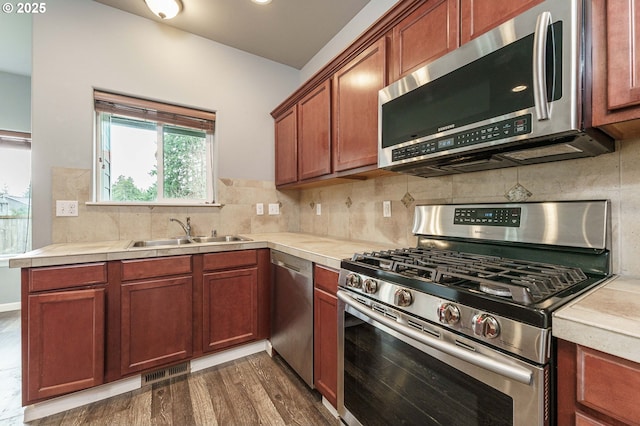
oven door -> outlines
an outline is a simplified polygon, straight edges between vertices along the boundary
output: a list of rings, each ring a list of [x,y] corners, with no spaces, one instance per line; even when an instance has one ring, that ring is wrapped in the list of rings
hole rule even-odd
[[[388,425],[392,424],[419,425],[469,425],[514,426],[549,425],[549,400],[548,396],[549,368],[529,364],[423,321],[407,316],[403,313],[341,289],[338,293],[339,305],[338,411],[343,421],[350,425]]]

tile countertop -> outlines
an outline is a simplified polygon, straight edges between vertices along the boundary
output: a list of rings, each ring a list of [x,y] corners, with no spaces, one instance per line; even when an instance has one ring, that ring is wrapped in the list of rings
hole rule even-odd
[[[636,278],[617,276],[588,293],[564,306],[553,314],[553,335],[558,338],[638,363],[640,363],[640,279]]]
[[[81,243],[53,244],[10,259],[9,266],[16,268],[50,266],[79,263],[129,259],[259,248],[275,249],[335,269],[339,269],[341,259],[350,257],[357,252],[394,248],[398,245],[369,242],[357,242],[297,233],[262,233],[258,234],[241,234],[252,241],[206,244],[191,244],[176,246],[130,248],[131,240]],[[588,293],[564,306],[553,314],[553,336],[640,363],[640,280],[628,277],[615,277]]]
[[[64,243],[49,245],[10,259],[9,266],[13,268],[21,268],[51,266],[114,260],[135,259],[187,254],[193,254],[259,248],[268,248],[277,250],[306,259],[321,265],[336,269],[340,269],[340,259],[349,258],[355,253],[359,252],[393,248],[398,245],[359,241],[357,242],[300,233],[261,233],[259,234],[241,234],[252,241],[216,243],[197,243],[174,246],[163,246],[130,248],[131,240],[78,243]]]

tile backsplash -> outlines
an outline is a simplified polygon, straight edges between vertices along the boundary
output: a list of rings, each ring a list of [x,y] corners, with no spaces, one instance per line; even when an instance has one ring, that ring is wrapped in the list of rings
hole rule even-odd
[[[111,206],[85,205],[91,198],[91,170],[62,168],[54,168],[52,175],[52,194],[55,206],[55,200],[79,200],[78,217],[56,217],[53,210],[52,243],[161,238],[183,235],[183,230],[177,223],[169,222],[169,218],[176,218],[184,222],[187,216],[191,218],[192,235],[210,235],[214,229],[219,235],[231,234],[298,231],[298,193],[287,194],[276,191],[274,182],[221,178],[218,182],[218,197],[223,207],[203,206],[199,207],[187,206]],[[268,203],[280,203],[280,215],[268,215],[266,209]],[[256,215],[255,203],[264,203],[265,215]]]
[[[90,198],[91,170],[57,168],[53,170],[53,200],[79,200],[79,217],[53,217],[53,242],[82,242],[86,241],[159,238],[180,235],[182,231],[178,225],[169,221],[170,217],[183,218],[190,216],[195,235],[209,235],[214,228],[220,234],[276,232],[301,232],[353,240],[392,243],[401,246],[414,245],[416,241],[411,232],[414,206],[418,204],[441,203],[507,202],[515,197],[529,201],[611,199],[613,270],[617,273],[640,276],[640,263],[636,261],[640,254],[640,169],[634,166],[640,163],[640,139],[617,142],[617,151],[597,157],[449,176],[425,178],[394,174],[371,179],[309,189],[277,191],[273,182],[223,178],[218,181],[218,195],[223,207],[144,207],[84,205]],[[268,203],[280,203],[280,215],[267,215]],[[391,201],[391,217],[383,217],[383,201]],[[264,203],[265,215],[256,215],[256,203]]]
[[[448,176],[425,178],[401,175],[393,175],[322,188],[315,188],[300,191],[299,231],[348,239],[388,242],[402,246],[415,245],[416,241],[412,233],[413,209],[416,204],[441,203],[509,202],[510,197],[518,196],[529,201],[605,199],[611,200],[612,234],[612,266],[615,273],[640,276],[640,263],[636,260],[640,255],[640,169],[633,166],[640,163],[640,139],[617,142],[616,152],[596,157]],[[383,217],[383,203],[391,200],[391,218]],[[322,204],[322,215],[318,216],[315,209],[308,207],[312,204]],[[413,199],[405,208],[407,193]]]

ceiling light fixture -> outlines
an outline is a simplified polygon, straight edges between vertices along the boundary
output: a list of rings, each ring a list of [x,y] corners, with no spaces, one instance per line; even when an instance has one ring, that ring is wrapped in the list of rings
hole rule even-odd
[[[156,15],[162,19],[170,19],[174,17],[179,13],[182,8],[181,0],[144,0],[148,8]]]
[[[271,3],[272,0],[251,0],[255,3],[261,5],[265,5]]]

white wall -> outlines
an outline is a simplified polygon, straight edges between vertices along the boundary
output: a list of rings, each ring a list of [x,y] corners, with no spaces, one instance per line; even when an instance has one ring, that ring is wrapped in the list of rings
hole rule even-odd
[[[37,248],[50,243],[52,226],[51,167],[92,169],[93,127],[92,89],[96,88],[217,111],[218,115],[216,138],[219,144],[219,177],[226,177],[274,181],[274,132],[270,111],[299,86],[299,73],[296,69],[249,54],[92,1],[70,0],[56,0],[43,15],[33,16],[32,116],[33,120],[33,247]]]
[[[348,24],[325,45],[300,71],[300,83],[303,83],[347,47],[368,28],[398,2],[398,0],[371,0]]]
[[[21,132],[31,132],[31,80],[29,76],[21,75],[0,71],[0,129]]]

